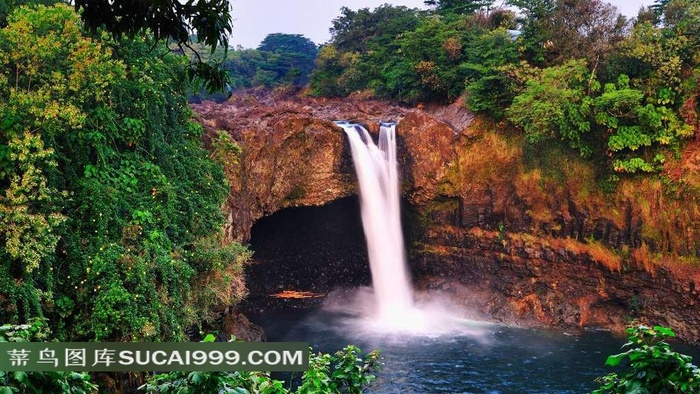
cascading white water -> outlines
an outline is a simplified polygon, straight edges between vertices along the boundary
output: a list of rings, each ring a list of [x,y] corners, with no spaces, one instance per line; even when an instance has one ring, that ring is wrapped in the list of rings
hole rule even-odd
[[[359,184],[362,221],[367,244],[374,292],[377,306],[378,318],[381,322],[397,322],[405,319],[406,314],[414,310],[412,290],[406,264],[406,259],[400,215],[400,197],[396,148],[396,132],[394,124],[381,124],[378,147],[373,141],[367,130],[359,125],[338,121],[337,124],[345,130],[350,142],[354,164]]]

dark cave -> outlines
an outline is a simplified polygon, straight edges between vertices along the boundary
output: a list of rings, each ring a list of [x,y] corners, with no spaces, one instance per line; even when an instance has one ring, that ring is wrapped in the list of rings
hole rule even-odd
[[[258,220],[252,228],[250,246],[254,252],[253,261],[246,267],[246,280],[249,292],[243,309],[298,306],[308,306],[323,298],[284,300],[275,299],[271,295],[286,291],[309,292],[322,295],[338,287],[354,287],[371,284],[371,277],[360,213],[359,200],[355,195],[318,207],[308,207],[288,208]]]

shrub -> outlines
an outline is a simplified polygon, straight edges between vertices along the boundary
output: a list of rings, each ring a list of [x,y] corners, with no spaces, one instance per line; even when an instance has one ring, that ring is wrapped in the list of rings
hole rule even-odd
[[[601,384],[600,388],[593,391],[593,394],[616,393],[635,393],[639,394],[656,393],[697,393],[700,389],[700,369],[691,363],[692,357],[673,351],[666,339],[675,337],[675,333],[671,329],[659,326],[652,327],[642,326],[628,328],[627,332],[629,340],[622,348],[629,348],[626,352],[609,356],[606,361],[606,365],[615,367],[627,360],[624,370],[620,373],[611,373],[598,379]]]
[[[153,376],[141,389],[147,392],[164,394],[175,393],[179,394],[200,393],[227,393],[246,394],[250,393],[271,394],[311,394],[315,393],[330,394],[361,394],[364,386],[375,380],[374,373],[378,368],[379,351],[373,351],[363,357],[358,347],[350,345],[334,354],[318,353],[310,353],[309,369],[302,376],[301,383],[295,392],[284,386],[290,386],[282,381],[274,379],[266,372],[223,371],[201,372],[175,371]],[[214,336],[209,334],[203,342],[214,342]]]
[[[30,393],[83,394],[96,392],[97,386],[90,382],[90,377],[87,373],[77,372],[67,372],[53,371],[47,372],[25,371],[18,371],[12,372],[0,371],[0,393],[6,394],[15,393]],[[7,324],[0,326],[0,342],[45,342],[52,336],[45,319],[33,318],[27,324],[17,325],[11,325]]]

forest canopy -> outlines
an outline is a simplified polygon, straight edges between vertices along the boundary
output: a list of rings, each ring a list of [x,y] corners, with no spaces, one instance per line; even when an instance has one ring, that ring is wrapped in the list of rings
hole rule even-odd
[[[426,1],[432,8],[427,11],[385,5],[372,10],[343,8],[331,26],[332,40],[320,49],[309,90],[313,96],[347,96],[354,93],[398,101],[410,105],[429,102],[450,103],[463,95],[467,107],[500,121],[505,120],[522,132],[530,143],[556,141],[618,173],[657,172],[667,160],[677,155],[685,140],[698,133],[698,97],[700,4],[690,0],[659,1],[633,19],[626,19],[611,5],[601,0],[509,0],[507,8],[494,7],[490,1]]]

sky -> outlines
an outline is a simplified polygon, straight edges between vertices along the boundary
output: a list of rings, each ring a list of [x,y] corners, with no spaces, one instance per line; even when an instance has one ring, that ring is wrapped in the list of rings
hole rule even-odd
[[[353,10],[364,8],[373,9],[385,3],[397,6],[405,6],[413,8],[425,8],[422,0],[268,0],[231,0],[233,7],[234,28],[231,43],[233,47],[256,48],[267,34],[274,33],[301,34],[318,44],[322,44],[330,40],[329,29],[331,25],[331,21],[340,15],[340,8],[345,6]],[[616,6],[621,13],[629,17],[634,17],[641,6],[647,6],[653,4],[654,0],[608,0],[608,2]]]

